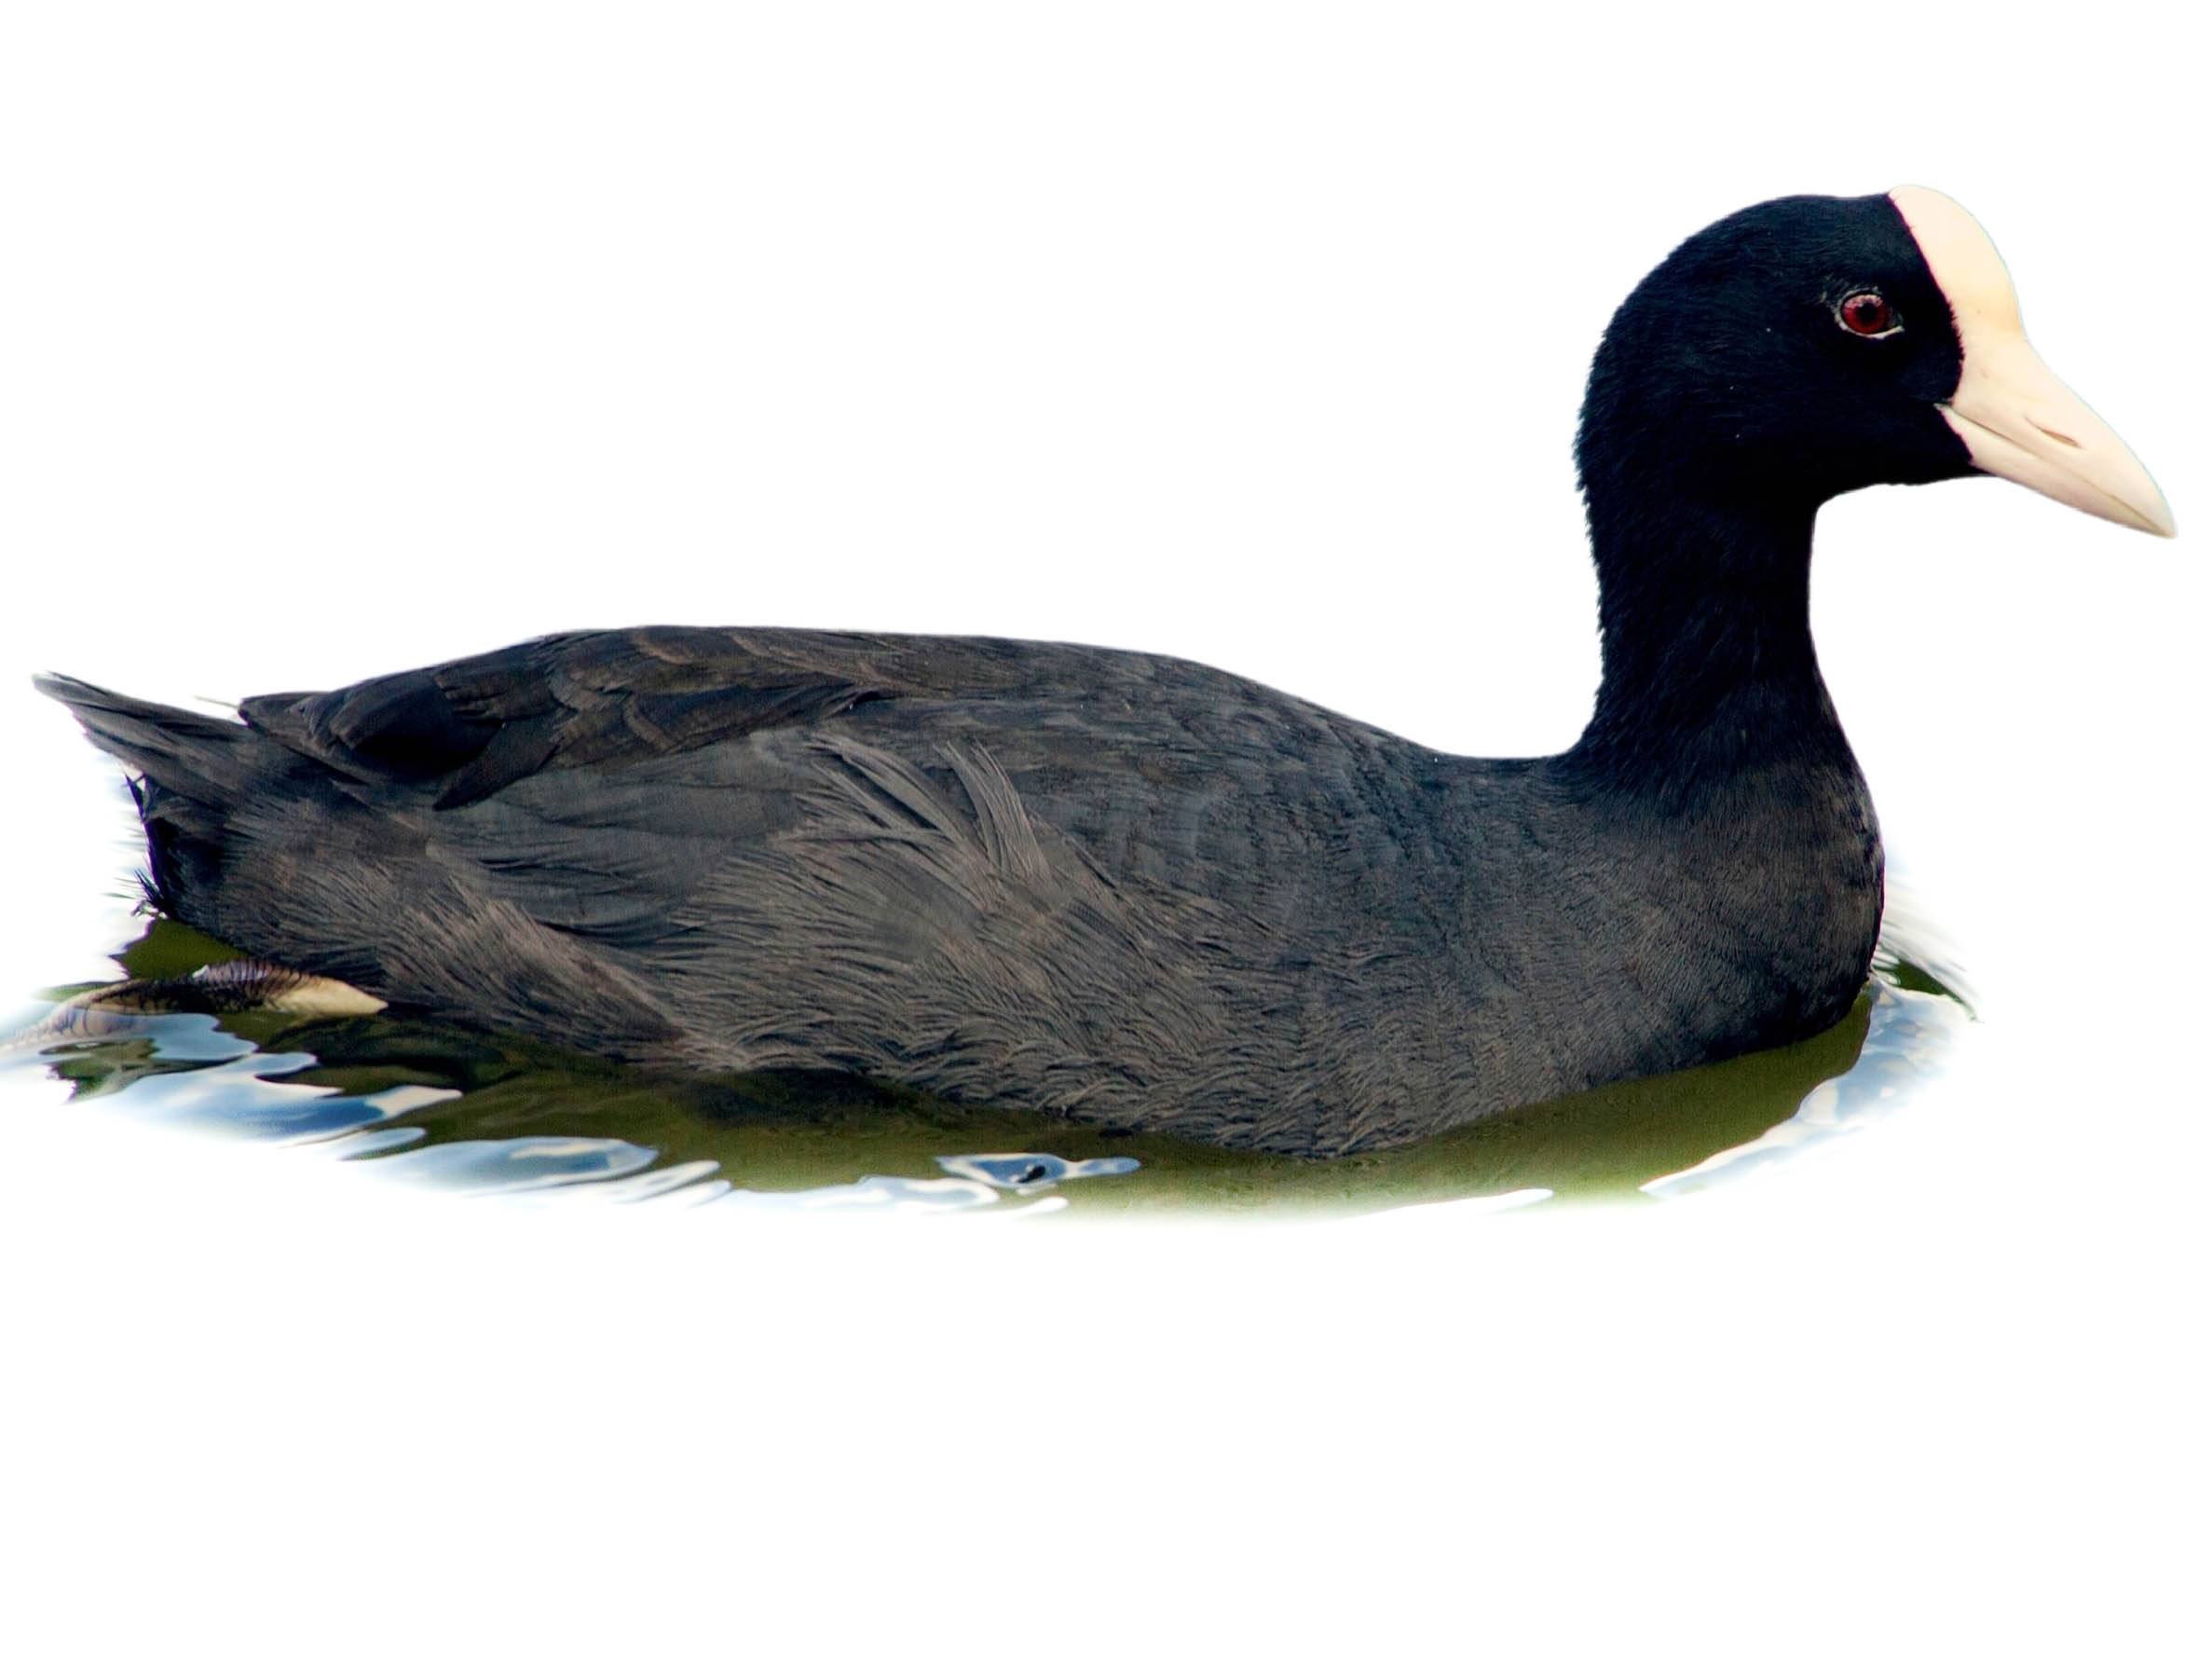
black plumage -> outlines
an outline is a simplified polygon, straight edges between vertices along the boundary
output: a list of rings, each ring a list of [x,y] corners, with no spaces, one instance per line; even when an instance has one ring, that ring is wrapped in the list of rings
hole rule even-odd
[[[242,950],[438,1016],[668,1067],[847,1069],[944,1095],[1243,1146],[1322,1155],[1401,1143],[1514,1105],[1796,1038],[1839,1020],[1864,981],[1882,909],[1882,854],[1872,806],[1820,678],[1807,624],[1812,521],[1823,500],[1861,485],[1962,475],[1968,454],[1937,408],[1961,372],[1946,299],[1891,199],[1794,199],[1742,212],[1684,243],[1621,307],[1596,357],[1577,450],[1602,594],[1604,680],[1582,741],[1552,759],[1493,761],[1445,755],[1192,662],[1069,645],[788,631],[661,628],[566,635],[321,694],[250,699],[242,726],[143,704],[62,679],[44,682],[136,775],[160,905]],[[1874,284],[1923,326],[1877,350],[1837,327],[1837,301]]]

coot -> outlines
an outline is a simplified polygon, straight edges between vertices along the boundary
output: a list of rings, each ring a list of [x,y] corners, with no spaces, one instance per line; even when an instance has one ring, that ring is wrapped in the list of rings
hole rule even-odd
[[[1577,449],[1601,593],[1604,679],[1585,734],[1562,756],[1498,761],[1442,754],[1208,666],[1135,652],[992,639],[678,627],[567,634],[329,692],[249,699],[239,724],[136,701],[61,678],[42,681],[133,775],[160,907],[256,957],[436,1016],[676,1069],[846,1069],[947,1098],[1317,1157],[1397,1145],[1540,1099],[1797,1039],[1839,1020],[1865,981],[1882,908],[1883,857],[1873,808],[1818,671],[1808,624],[1809,556],[1820,504],[1854,487],[1995,473],[2126,526],[2173,533],[2152,479],[2028,346],[2006,271],[1978,225],[1949,199],[1914,186],[1862,199],[1787,198],[1741,211],[1685,241],[1622,304],[1595,356]]]

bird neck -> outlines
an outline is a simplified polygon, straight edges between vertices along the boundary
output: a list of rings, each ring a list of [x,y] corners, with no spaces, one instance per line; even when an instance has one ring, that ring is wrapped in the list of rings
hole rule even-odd
[[[1673,793],[1768,765],[1852,762],[1814,658],[1809,615],[1809,565],[1816,503],[1731,489],[1723,501],[1660,488],[1611,488],[1593,479],[1586,499],[1598,578],[1604,674],[1592,718],[1567,761],[1607,785]]]

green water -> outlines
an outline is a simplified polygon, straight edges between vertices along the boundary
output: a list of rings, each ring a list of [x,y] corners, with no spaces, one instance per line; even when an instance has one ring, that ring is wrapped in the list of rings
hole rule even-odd
[[[8,1063],[48,1067],[86,1106],[142,1112],[253,1140],[321,1144],[375,1176],[465,1190],[818,1208],[1051,1210],[1095,1214],[1140,1212],[1348,1213],[1452,1200],[1652,1200],[1746,1172],[1868,1124],[1901,1104],[1940,1066],[1942,1049],[1968,1015],[1937,969],[1891,935],[1866,991],[1839,1026],[1800,1044],[1671,1076],[1609,1087],[1499,1117],[1420,1145],[1321,1162],[1051,1123],[1029,1114],[964,1108],[847,1077],[769,1073],[718,1080],[662,1077],[528,1043],[403,1018],[71,1009],[18,1035]],[[233,953],[173,923],[158,920],[116,958],[131,980],[176,980]]]

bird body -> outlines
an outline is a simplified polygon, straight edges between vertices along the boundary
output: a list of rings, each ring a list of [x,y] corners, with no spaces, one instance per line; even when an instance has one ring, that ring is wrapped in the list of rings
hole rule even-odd
[[[253,955],[437,1016],[686,1071],[835,1068],[949,1097],[1277,1152],[1328,1155],[1405,1143],[1520,1104],[1809,1035],[1841,1018],[1864,982],[1881,915],[1882,854],[1871,802],[1817,671],[1805,612],[1813,519],[1821,500],[1863,482],[1959,476],[1977,464],[1941,399],[1961,384],[1962,344],[1901,199],[1770,203],[1691,240],[1623,308],[1598,358],[1579,452],[1600,576],[1606,676],[1584,739],[1563,756],[1498,761],[1444,755],[1214,668],[1136,652],[1004,640],[676,627],[562,635],[326,693],[251,698],[238,723],[157,707],[63,679],[43,683],[138,775],[155,898],[175,915]],[[1808,262],[1821,331],[1884,321],[1864,303],[1865,265],[1930,336],[1917,356],[1854,357],[1882,336],[1759,346],[1737,328]],[[1640,335],[1686,309],[1733,332],[1688,372]],[[1858,451],[1823,452],[1817,411],[1859,398],[1876,412]],[[1837,385],[1762,425],[1792,375]],[[1772,300],[1798,326],[1803,295]]]
[[[240,949],[430,1013],[688,1070],[835,1067],[968,1102],[1031,1101],[1073,1117],[1269,1150],[1327,1154],[1409,1141],[1508,1106],[1813,1033],[1840,1018],[1864,981],[1879,914],[1880,852],[1864,787],[1849,759],[1760,761],[1648,797],[1564,759],[1494,761],[1442,755],[1207,666],[1133,652],[1007,641],[672,628],[564,636],[321,697],[252,699],[242,726],[56,686],[142,772],[156,893],[165,907]],[[492,747],[532,721],[538,735],[502,762]]]

